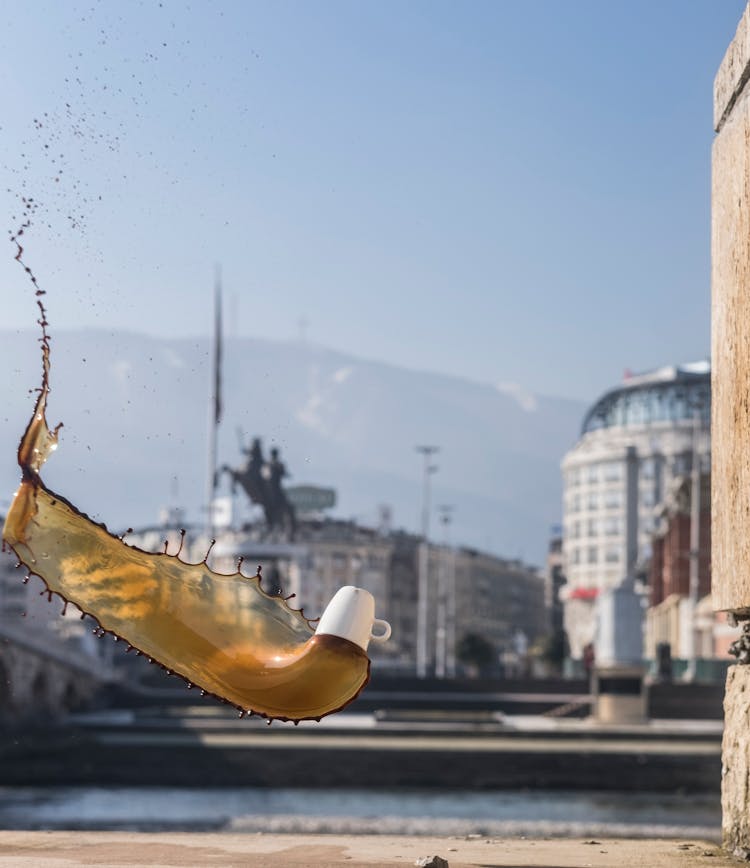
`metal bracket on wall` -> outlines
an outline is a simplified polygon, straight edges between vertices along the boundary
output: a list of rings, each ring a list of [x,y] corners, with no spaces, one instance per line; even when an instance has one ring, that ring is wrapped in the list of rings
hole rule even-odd
[[[750,620],[742,620],[742,633],[738,639],[729,646],[729,653],[736,657],[739,664],[750,664]]]

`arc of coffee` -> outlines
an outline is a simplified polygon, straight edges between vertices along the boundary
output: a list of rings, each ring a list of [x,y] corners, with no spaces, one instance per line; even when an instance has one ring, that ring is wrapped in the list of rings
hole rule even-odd
[[[23,478],[4,523],[3,538],[30,572],[41,577],[48,589],[95,618],[103,631],[110,632],[188,682],[235,705],[242,712],[253,712],[272,719],[293,720],[318,719],[345,706],[357,696],[369,679],[369,658],[359,645],[334,635],[316,635],[302,610],[293,610],[282,598],[264,593],[259,576],[223,575],[211,571],[205,563],[188,564],[175,555],[146,553],[114,536],[44,484],[40,474],[43,464],[58,445],[59,426],[51,430],[46,420],[50,363],[44,308],[39,301],[42,318],[43,383],[17,454]]]

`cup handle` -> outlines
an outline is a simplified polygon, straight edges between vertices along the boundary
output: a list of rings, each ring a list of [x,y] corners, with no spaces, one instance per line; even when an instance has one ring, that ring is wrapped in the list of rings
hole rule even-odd
[[[370,634],[371,640],[378,642],[385,642],[390,638],[392,630],[391,629],[391,625],[386,621],[382,619],[374,619]],[[374,633],[373,630],[377,625],[382,629],[383,633]]]

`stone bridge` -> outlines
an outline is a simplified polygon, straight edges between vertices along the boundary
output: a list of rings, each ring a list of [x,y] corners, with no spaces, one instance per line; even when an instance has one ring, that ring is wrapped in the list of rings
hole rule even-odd
[[[91,700],[97,688],[114,677],[112,668],[102,655],[87,654],[46,630],[30,632],[11,625],[4,619],[0,624],[0,722],[11,722],[34,718],[57,716],[84,706]]]

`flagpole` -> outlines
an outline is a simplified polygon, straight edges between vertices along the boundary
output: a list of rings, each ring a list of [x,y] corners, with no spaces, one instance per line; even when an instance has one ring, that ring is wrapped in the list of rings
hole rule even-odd
[[[221,389],[222,345],[221,291],[221,269],[217,264],[215,273],[214,292],[214,328],[211,349],[212,366],[210,380],[209,421],[208,430],[208,449],[206,527],[207,536],[212,539],[215,533],[213,507],[217,486],[217,451],[218,429],[222,413]]]

